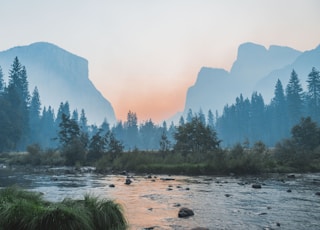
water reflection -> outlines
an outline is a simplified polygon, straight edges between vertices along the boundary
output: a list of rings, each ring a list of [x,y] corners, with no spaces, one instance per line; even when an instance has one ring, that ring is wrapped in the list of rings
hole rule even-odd
[[[125,212],[130,224],[130,229],[142,229],[146,228],[163,229],[190,229],[196,227],[206,227],[210,229],[299,229],[319,229],[320,197],[314,194],[319,191],[320,179],[320,174],[308,174],[298,175],[294,178],[288,178],[284,175],[269,175],[265,177],[243,177],[239,178],[233,177],[196,177],[174,176],[174,180],[160,180],[161,176],[148,178],[143,176],[133,176],[131,185],[124,185],[126,177],[117,175],[99,175],[91,173],[63,174],[56,174],[52,172],[43,173],[30,171],[20,171],[0,170],[0,187],[16,184],[24,188],[42,192],[45,198],[52,201],[59,201],[66,197],[75,199],[82,198],[84,194],[88,193],[115,200],[123,205]],[[192,218],[182,219],[177,217],[180,207],[190,207],[196,214]],[[250,186],[254,183],[262,183],[262,189],[254,189]],[[110,187],[111,183],[115,187]]]

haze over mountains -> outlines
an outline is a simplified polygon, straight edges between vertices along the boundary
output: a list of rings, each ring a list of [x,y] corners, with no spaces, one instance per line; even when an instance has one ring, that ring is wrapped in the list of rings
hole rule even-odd
[[[100,125],[106,117],[109,123],[114,124],[116,120],[114,111],[110,102],[102,96],[102,95],[95,87],[88,77],[88,61],[81,57],[75,55],[64,50],[53,44],[43,42],[39,42],[26,46],[15,47],[8,50],[0,52],[0,63],[6,80],[11,65],[15,57],[17,56],[22,65],[26,66],[30,92],[31,94],[35,86],[37,86],[40,94],[40,99],[43,106],[51,106],[57,111],[61,102],[69,102],[71,110],[77,109],[79,113],[84,109],[89,122],[87,123]]]
[[[188,89],[186,96],[185,107],[182,114],[186,115],[189,109],[196,113],[201,109],[206,114],[209,109],[214,113],[217,109],[221,115],[224,106],[235,102],[235,98],[241,94],[245,97],[250,97],[254,90],[261,94],[267,104],[273,96],[275,85],[278,78],[282,81],[284,88],[288,82],[292,69],[296,71],[302,85],[305,89],[307,77],[313,66],[320,70],[320,46],[312,50],[303,52],[287,47],[273,45],[268,48],[254,43],[244,43],[239,46],[237,58],[229,71],[217,68],[203,67],[199,72],[195,84]],[[15,55],[27,69],[30,93],[36,85],[39,89],[42,106],[52,106],[56,112],[61,102],[68,101],[72,110],[77,108],[79,112],[84,108],[90,124],[95,123],[99,125],[106,118],[110,124],[115,124],[116,120],[115,114],[111,104],[95,87],[88,77],[88,60],[70,53],[50,43],[39,42],[26,46],[15,47],[0,53],[0,65],[6,78]],[[180,112],[173,120],[177,121],[181,114]]]
[[[272,45],[267,49],[263,46],[252,43],[245,43],[239,46],[237,58],[229,72],[223,69],[205,67],[201,68],[196,80],[195,84],[188,89],[186,99],[183,115],[186,115],[189,109],[196,113],[201,109],[205,114],[210,108],[213,112],[218,110],[220,115],[224,106],[235,102],[235,98],[241,94],[245,97],[250,97],[254,91],[261,93],[266,103],[269,103],[274,94],[275,85],[278,78],[282,81],[284,88],[287,84],[292,70],[295,69],[302,85],[305,90],[306,80],[313,66],[320,70],[320,46],[312,50],[303,52],[296,50],[292,48]]]

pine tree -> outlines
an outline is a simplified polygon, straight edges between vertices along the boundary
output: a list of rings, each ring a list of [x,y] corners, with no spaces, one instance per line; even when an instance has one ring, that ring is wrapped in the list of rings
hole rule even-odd
[[[77,123],[79,120],[79,114],[76,108],[74,111],[73,109],[72,115],[72,119],[76,121]]]
[[[84,109],[81,110],[81,111],[79,123],[80,128],[82,132],[87,133],[88,133],[88,125],[86,115]]]
[[[192,121],[193,117],[193,113],[192,109],[189,108],[187,115],[186,122],[188,123]]]
[[[203,109],[200,109],[198,115],[201,122],[205,125],[206,125],[206,118],[202,110]]]
[[[180,116],[179,123],[180,126],[185,124],[185,122],[183,116]]]
[[[103,136],[99,130],[96,134],[94,134],[90,140],[88,152],[87,156],[87,160],[90,162],[97,160],[102,157],[106,147],[107,141],[104,134]]]
[[[70,109],[68,101],[64,102],[66,103],[61,102],[59,106],[57,115],[56,120],[56,124],[58,128],[59,126],[62,121],[62,116],[63,114],[67,116],[68,117],[70,117]]]
[[[109,131],[110,133],[110,126],[108,122],[107,123],[107,119],[104,119],[104,120],[100,126],[101,134],[102,135],[106,135]]]
[[[290,128],[289,127],[287,119],[287,109],[286,100],[283,87],[281,81],[278,79],[275,87],[274,96],[269,107],[271,111],[270,110],[271,116],[270,124],[269,128],[271,129],[271,133],[270,142],[274,144],[276,142],[283,138],[287,137],[289,133]]]
[[[29,121],[30,129],[29,127],[30,132],[29,137],[29,141],[32,143],[38,143],[39,145],[41,135],[40,130],[40,126],[41,116],[40,118],[41,106],[40,97],[37,86],[36,88],[35,86],[33,93],[32,94],[29,111]]]
[[[320,75],[319,71],[315,68],[313,67],[311,72],[309,73],[307,81],[308,85],[308,90],[307,94],[308,102],[308,112],[313,120],[320,122]]]
[[[214,126],[214,116],[211,110],[209,110],[208,113],[207,123],[210,128],[214,128],[215,124]]]
[[[257,93],[258,92],[254,92],[252,95],[251,99],[250,118],[250,126],[251,130],[250,137],[252,143],[254,143],[263,139],[264,135],[265,125],[264,127],[265,123],[264,117],[265,109],[264,101],[262,95]]]
[[[129,111],[127,115],[127,120],[125,124],[126,132],[126,143],[124,144],[127,144],[126,148],[128,149],[132,149],[137,148],[139,144],[138,129],[138,119],[136,113]]]
[[[13,60],[13,63],[9,72],[9,82],[8,86],[5,91],[6,91],[6,97],[11,109],[9,114],[10,114],[11,123],[14,123],[17,135],[15,135],[15,140],[13,140],[14,148],[21,150],[25,149],[27,143],[27,139],[29,131],[29,113],[28,109],[30,100],[30,95],[28,90],[28,86],[27,75],[25,67],[21,65],[17,57]]]
[[[57,132],[55,124],[55,119],[54,110],[53,110],[50,105],[47,110],[45,106],[42,111],[40,130],[41,136],[40,140],[40,145],[44,147],[45,148],[54,148],[58,147],[58,143],[56,139]]]
[[[4,82],[3,78],[4,78],[3,72],[1,66],[0,67],[0,94],[1,92],[1,95],[4,90],[5,85]]]
[[[293,125],[297,124],[302,116],[303,103],[302,98],[302,92],[303,92],[298,76],[294,70],[293,70],[290,77],[289,82],[286,88],[286,98],[288,111],[289,127],[293,127]]]

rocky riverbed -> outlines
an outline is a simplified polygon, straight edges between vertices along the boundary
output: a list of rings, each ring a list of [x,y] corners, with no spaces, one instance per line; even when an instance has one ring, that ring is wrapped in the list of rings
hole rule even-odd
[[[115,200],[122,205],[132,230],[141,229],[212,229],[319,229],[320,223],[320,174],[271,174],[259,176],[248,176],[244,177],[230,176],[199,176],[195,177],[183,176],[151,175],[103,175],[95,174],[92,169],[84,169],[80,171],[74,171],[67,168],[40,170],[12,170],[7,168],[0,170],[0,187],[16,184],[24,188],[43,193],[45,198],[52,201],[59,201],[67,197],[77,199],[88,193]],[[194,214],[187,217],[179,216],[179,212],[182,208],[186,208]],[[126,183],[129,178],[130,183]]]

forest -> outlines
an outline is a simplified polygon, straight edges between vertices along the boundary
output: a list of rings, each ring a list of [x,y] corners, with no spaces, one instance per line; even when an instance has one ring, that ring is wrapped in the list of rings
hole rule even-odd
[[[98,126],[94,124],[89,125],[84,109],[79,114],[78,110],[70,111],[69,101],[61,102],[56,115],[51,106],[42,108],[39,91],[36,86],[30,95],[28,87],[27,71],[16,56],[8,75],[8,82],[4,83],[4,76],[0,66],[0,152],[9,153],[14,151],[23,152],[28,151],[28,156],[19,156],[12,162],[57,165],[94,164],[101,169],[125,169],[154,171],[159,170],[178,172],[188,169],[190,173],[233,171],[241,171],[245,168],[251,172],[261,171],[262,166],[266,170],[280,166],[300,168],[303,161],[306,166],[305,170],[319,170],[320,129],[318,125],[320,121],[320,75],[318,70],[312,68],[307,80],[307,92],[303,91],[297,74],[293,69],[290,78],[285,88],[280,80],[276,81],[273,100],[269,104],[265,104],[262,94],[254,92],[250,98],[237,97],[234,104],[225,106],[221,115],[208,110],[207,117],[201,110],[195,114],[190,108],[186,117],[181,116],[178,125],[172,123],[168,125],[165,121],[159,126],[150,119],[139,124],[137,114],[129,110],[126,121],[118,121],[112,128],[106,119]],[[150,152],[155,153],[150,156]]]

